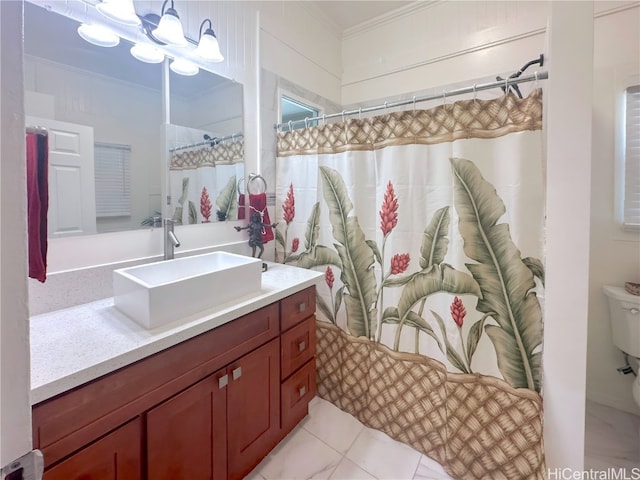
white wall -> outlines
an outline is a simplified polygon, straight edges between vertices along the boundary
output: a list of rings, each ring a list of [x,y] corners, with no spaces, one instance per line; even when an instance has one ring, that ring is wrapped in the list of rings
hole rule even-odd
[[[620,192],[615,187],[616,161],[622,152],[620,148],[621,107],[622,93],[628,82],[634,80],[640,83],[640,4],[636,2],[621,9],[608,9],[596,16],[595,27],[592,160],[591,206],[591,234],[588,339],[587,398],[600,403],[638,414],[640,410],[635,404],[630,393],[633,375],[621,376],[615,369],[624,363],[622,353],[613,346],[606,299],[602,291],[602,285],[622,285],[626,281],[640,282],[640,233],[624,232],[615,218],[615,201],[620,198]]]
[[[337,29],[311,2],[299,1],[273,1],[269,2],[250,2],[260,12],[260,47],[262,68],[274,73],[312,92],[333,102],[341,103],[341,83],[343,63],[341,61],[341,39]]]
[[[0,2],[0,267],[0,468],[31,450],[31,432],[29,335],[27,297],[26,216],[26,194],[23,98],[22,87],[21,6],[20,2]]]
[[[412,92],[464,82],[468,85],[474,79],[506,73],[512,73],[528,61],[536,58],[545,50],[545,30],[548,12],[548,2],[507,1],[500,2],[454,1],[450,2],[423,2],[412,4],[389,18],[374,21],[352,28],[345,33],[342,50],[343,70],[342,103],[346,105]]]

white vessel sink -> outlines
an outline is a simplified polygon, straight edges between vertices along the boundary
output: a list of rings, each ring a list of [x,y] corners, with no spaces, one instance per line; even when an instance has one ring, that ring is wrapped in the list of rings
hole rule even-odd
[[[224,252],[214,252],[206,254],[170,260],[115,270],[113,275],[114,303],[116,308],[146,328],[151,329],[212,308],[245,296],[258,293],[261,288],[261,276],[262,260]]]

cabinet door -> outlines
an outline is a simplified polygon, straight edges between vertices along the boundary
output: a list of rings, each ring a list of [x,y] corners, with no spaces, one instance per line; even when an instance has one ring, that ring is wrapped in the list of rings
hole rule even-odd
[[[148,479],[153,480],[205,480],[226,478],[226,401],[225,394],[226,374],[222,371],[210,376],[164,402],[147,413],[147,461]]]
[[[262,347],[246,355],[229,366],[228,371],[230,377],[227,392],[228,460],[229,479],[243,478],[277,443],[279,436],[280,395],[279,374],[279,339],[275,339]]]
[[[141,479],[141,425],[140,418],[137,418],[126,424],[46,471],[44,475],[44,480],[116,480],[120,479],[135,480]]]

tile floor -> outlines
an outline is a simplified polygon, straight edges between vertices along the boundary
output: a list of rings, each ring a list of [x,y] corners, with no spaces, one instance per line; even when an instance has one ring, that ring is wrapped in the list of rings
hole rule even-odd
[[[339,479],[346,480],[442,480],[451,479],[439,464],[417,451],[392,439],[382,432],[365,427],[358,420],[326,401],[316,397],[310,403],[309,414],[254,470],[245,480]],[[601,470],[611,467],[640,467],[640,417],[587,401],[585,467]]]
[[[640,417],[635,415],[592,402],[587,401],[586,408],[585,467],[597,470],[606,470],[607,468],[626,467],[627,471],[640,467]]]

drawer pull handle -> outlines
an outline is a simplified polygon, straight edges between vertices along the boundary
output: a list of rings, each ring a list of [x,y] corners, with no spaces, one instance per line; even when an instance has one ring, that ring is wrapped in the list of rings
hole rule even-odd
[[[306,394],[306,387],[304,386],[300,387],[299,387],[298,391],[300,399],[301,398]]]
[[[239,379],[242,375],[242,368],[240,367],[236,367],[232,372],[232,376],[233,380],[235,380]]]
[[[301,313],[305,311],[306,311],[307,307],[306,301],[298,305],[298,312]]]
[[[219,389],[222,389],[227,386],[228,382],[228,374],[227,376],[226,374],[221,377],[218,380]]]
[[[305,341],[301,341],[298,345],[298,348],[299,352],[303,352],[306,348],[306,343]]]

